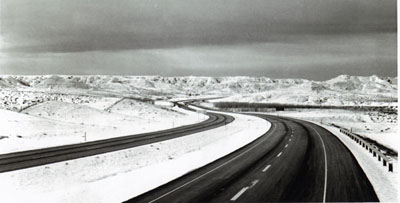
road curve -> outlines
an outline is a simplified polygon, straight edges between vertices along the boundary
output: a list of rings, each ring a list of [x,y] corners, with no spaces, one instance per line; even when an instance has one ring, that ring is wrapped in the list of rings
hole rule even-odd
[[[351,153],[337,138],[324,128],[309,122],[276,116],[256,115],[271,122],[271,130],[248,145],[218,160],[153,190],[131,199],[126,202],[227,202],[231,201],[244,202],[326,202],[360,202],[374,202],[379,201],[370,182]]]
[[[32,150],[4,154],[0,154],[0,173],[37,166],[84,157],[120,150],[158,142],[183,136],[219,127],[227,124],[235,120],[232,116],[216,113],[206,113],[210,117],[206,120],[199,123],[188,125],[165,130],[133,135],[101,140],[69,145]]]

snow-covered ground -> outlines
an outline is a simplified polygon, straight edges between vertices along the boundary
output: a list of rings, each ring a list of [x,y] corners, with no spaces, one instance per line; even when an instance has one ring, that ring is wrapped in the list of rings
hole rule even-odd
[[[232,114],[235,118],[234,122],[218,128],[174,139],[124,150],[78,159],[0,174],[0,188],[2,201],[7,202],[115,202],[124,201],[172,180],[190,171],[205,165],[249,143],[268,131],[271,125],[265,120],[251,116]]]
[[[379,106],[397,102],[397,78],[381,78],[376,76],[364,77],[342,75],[327,81],[311,81],[299,79],[271,79],[257,83],[253,82],[248,84],[237,83],[235,87],[243,89],[245,87],[251,90],[245,91],[239,91],[235,94],[229,97],[222,98],[212,102],[250,102],[290,104],[313,105],[328,105],[341,106],[346,105],[355,106],[359,105],[370,106]]]
[[[194,97],[208,95],[211,97],[225,96],[226,97],[215,101],[234,101],[272,103],[307,104],[314,105],[383,105],[397,101],[397,78],[372,76],[366,77],[342,75],[327,81],[311,81],[303,79],[274,79],[263,77],[174,77],[148,76],[101,76],[97,75],[81,76],[67,76],[46,75],[42,76],[0,76],[0,86],[2,90],[34,91],[56,93],[71,93],[89,95],[109,95],[143,97],[155,99],[164,99],[184,97]],[[0,91],[0,98],[8,94]]]
[[[109,138],[160,130],[200,122],[208,118],[207,116],[188,111],[175,107],[160,107],[150,104],[129,99],[123,99],[107,111],[91,107],[88,105],[75,104],[71,103],[55,101],[44,102],[26,109],[20,113],[7,110],[0,109],[0,122],[2,126],[0,129],[0,153],[5,153],[9,152],[55,146]]]

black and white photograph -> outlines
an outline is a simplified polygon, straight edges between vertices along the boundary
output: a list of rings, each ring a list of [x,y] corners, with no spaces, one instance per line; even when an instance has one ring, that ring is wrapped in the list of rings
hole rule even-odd
[[[399,202],[398,152],[400,140],[398,133],[398,4],[396,0],[0,0],[0,202],[5,203],[143,203],[302,202]]]

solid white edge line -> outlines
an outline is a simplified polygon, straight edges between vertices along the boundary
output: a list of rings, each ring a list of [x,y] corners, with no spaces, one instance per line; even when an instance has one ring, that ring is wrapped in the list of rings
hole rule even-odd
[[[249,187],[245,187],[243,188],[234,196],[229,200],[233,201],[237,200],[243,193],[249,189]]]
[[[266,172],[271,166],[272,165],[267,165],[262,171],[262,172]]]
[[[308,126],[310,127],[316,132],[320,139],[324,150],[325,166],[325,178],[324,191],[323,198],[322,202],[326,202],[326,197],[327,181],[327,170],[328,172],[327,165],[327,158],[325,145],[323,140],[321,136],[315,128],[310,125]]]
[[[154,202],[172,193],[189,184],[197,180],[214,171],[224,166],[242,156],[246,153],[250,151],[262,143],[261,141],[260,143],[258,143],[249,149],[245,151],[228,161],[211,170],[184,184],[162,195],[157,198],[150,201],[148,202],[150,203]],[[273,132],[277,126],[273,125],[273,129],[270,129],[272,130],[267,132]]]
[[[280,157],[282,153],[281,151],[277,156],[278,157]]]

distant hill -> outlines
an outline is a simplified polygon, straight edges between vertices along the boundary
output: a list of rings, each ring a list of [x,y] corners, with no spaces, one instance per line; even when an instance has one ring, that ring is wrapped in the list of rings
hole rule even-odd
[[[211,95],[226,96],[218,101],[234,101],[276,103],[307,104],[348,105],[373,105],[393,102],[397,101],[397,77],[357,76],[342,75],[326,81],[313,81],[302,79],[273,79],[265,77],[193,77],[195,76],[181,77],[141,76],[106,76],[96,75],[74,76],[42,75],[44,76],[0,76],[0,87],[11,89],[17,88],[38,89],[42,90],[47,89],[63,89],[107,91],[129,93],[134,92],[143,97],[151,97],[155,95]]]

